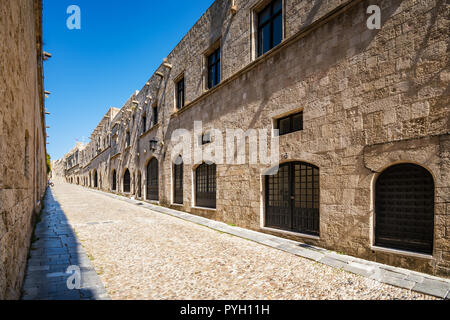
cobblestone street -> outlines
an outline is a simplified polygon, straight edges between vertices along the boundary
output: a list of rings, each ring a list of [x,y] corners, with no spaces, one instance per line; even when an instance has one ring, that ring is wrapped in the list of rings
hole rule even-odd
[[[58,184],[51,190],[75,232],[112,299],[427,299],[432,297],[384,284],[312,261],[288,253],[205,227],[112,198],[110,196],[67,184]]]

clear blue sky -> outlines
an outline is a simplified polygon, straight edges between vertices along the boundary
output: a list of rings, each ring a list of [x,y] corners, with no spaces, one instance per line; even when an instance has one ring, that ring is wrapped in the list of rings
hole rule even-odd
[[[76,144],[76,140],[88,142],[91,134],[110,106],[121,108],[135,90],[140,90],[159,65],[213,2],[213,0],[167,0],[163,1],[145,0],[115,1],[107,0],[44,0],[43,24],[44,32],[44,50],[52,53],[53,57],[44,63],[45,81],[45,89],[53,93],[46,101],[46,109],[52,113],[47,118],[49,140],[48,151],[54,161],[61,158]],[[81,30],[69,30],[66,26],[66,21],[69,16],[66,12],[69,5],[78,5],[81,10]]]

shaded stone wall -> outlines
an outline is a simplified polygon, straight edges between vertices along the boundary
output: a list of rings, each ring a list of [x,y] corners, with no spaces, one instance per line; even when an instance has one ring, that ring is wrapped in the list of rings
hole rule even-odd
[[[285,40],[278,48],[255,60],[253,55],[252,26],[253,9],[264,1],[237,2],[239,11],[233,16],[229,10],[230,1],[216,1],[167,58],[171,68],[161,65],[157,72],[139,92],[131,97],[115,120],[120,120],[117,152],[102,154],[103,162],[91,162],[85,171],[100,167],[106,173],[117,170],[119,180],[127,167],[132,177],[142,172],[142,189],[145,200],[146,165],[154,157],[158,158],[160,170],[160,204],[251,229],[272,233],[371,260],[443,276],[450,275],[449,163],[448,142],[449,123],[448,88],[449,81],[447,32],[449,7],[444,1],[347,1],[301,1],[285,0]],[[202,120],[204,129],[273,129],[274,119],[297,110],[304,110],[304,130],[280,137],[280,161],[305,161],[320,168],[320,238],[314,238],[270,231],[264,228],[264,178],[261,174],[267,167],[260,165],[233,165],[219,164],[217,168],[217,210],[207,210],[195,207],[193,188],[195,166],[186,164],[184,168],[184,204],[180,207],[172,204],[172,133],[179,128],[187,129],[194,140],[193,122]],[[436,198],[435,240],[433,258],[374,250],[373,246],[374,218],[374,184],[380,172],[391,165],[410,161],[428,169],[435,178]],[[205,55],[219,39],[222,49],[222,83],[208,92],[205,88]],[[366,25],[368,5],[377,4],[382,8],[382,30],[369,30]],[[175,111],[175,81],[183,72],[186,80],[186,108]],[[144,133],[141,122],[131,122],[131,116],[140,119],[145,112],[149,124],[155,104],[159,112],[159,123]],[[131,131],[132,147],[123,145],[126,130]],[[152,139],[160,141],[157,150],[153,152],[149,147]],[[103,190],[110,191],[107,185],[103,185]]]
[[[47,179],[44,111],[43,106],[44,92],[42,79],[41,1],[25,0],[2,0],[0,6],[0,38],[2,42],[0,49],[0,119],[0,283],[0,299],[19,299],[32,232],[34,214],[40,210],[42,198],[45,192]]]

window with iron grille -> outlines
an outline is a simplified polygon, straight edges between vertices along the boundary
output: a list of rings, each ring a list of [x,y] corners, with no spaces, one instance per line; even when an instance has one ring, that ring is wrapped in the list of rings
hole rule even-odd
[[[127,169],[125,172],[123,179],[123,192],[126,193],[130,193],[131,191],[131,178],[129,170]]]
[[[319,236],[320,227],[319,220],[320,192],[319,169],[311,164],[300,162],[293,162],[280,165],[278,174],[266,177],[266,216],[265,223],[266,227],[307,234],[315,236]]]
[[[303,131],[303,112],[299,112],[301,113],[294,114],[277,120],[277,129],[279,129],[279,134],[280,136],[299,131]]]
[[[177,204],[183,204],[183,160],[181,156],[179,156],[174,165],[174,173],[173,177],[174,181],[173,180],[174,190],[174,203]]]
[[[157,159],[153,157],[149,162],[147,166],[147,200],[155,201],[159,201],[159,164]]]
[[[208,56],[207,61],[208,59],[208,89],[210,89],[214,87],[218,84],[220,83],[221,75],[221,61],[220,46],[219,48],[215,50],[212,54]]]
[[[258,17],[258,56],[262,55],[276,46],[281,43],[282,39],[282,0],[276,0],[268,4],[264,9],[259,12]]]
[[[216,208],[216,165],[214,164],[209,165],[205,163],[196,168],[196,206],[200,207],[211,208]]]
[[[116,191],[117,189],[117,175],[115,170],[114,169],[112,176],[112,191]]]
[[[179,80],[176,84],[176,106],[178,110],[184,107],[185,103],[185,83],[184,76],[183,78]]]
[[[415,252],[432,255],[433,253],[434,230],[435,190],[434,181],[432,176],[425,168],[412,164],[400,164],[391,167],[382,172],[376,181],[375,196],[375,245],[388,248]]]

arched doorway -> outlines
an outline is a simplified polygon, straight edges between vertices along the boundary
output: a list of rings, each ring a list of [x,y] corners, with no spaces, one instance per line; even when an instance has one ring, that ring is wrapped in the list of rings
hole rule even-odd
[[[131,178],[130,171],[127,169],[124,174],[123,181],[123,192],[126,193],[130,193],[131,191]]]
[[[117,191],[117,175],[116,170],[113,170],[112,177],[112,191]]]
[[[183,159],[180,155],[176,160],[174,164],[173,175],[173,200],[174,204],[183,204]]]
[[[277,175],[266,176],[266,201],[265,224],[266,227],[307,234],[315,236],[319,236],[320,232],[320,216],[319,212],[320,204],[320,191],[319,168],[311,164],[300,162],[291,162],[280,165]]]
[[[428,254],[433,254],[434,228],[434,201],[435,194],[433,177],[427,170],[420,166],[412,164],[399,164],[388,168],[380,174],[376,182],[375,191],[375,245],[395,249],[404,250]]]
[[[98,174],[96,170],[94,172],[94,188],[98,188]]]
[[[196,206],[208,208],[216,208],[216,165],[204,163],[197,167],[196,172],[196,179],[195,183],[196,187]]]
[[[137,190],[136,193],[137,197],[140,198],[142,197],[142,174],[139,170],[138,174],[136,190]]]
[[[159,166],[158,161],[155,157],[149,161],[149,162],[147,166],[147,200],[154,201],[159,201]]]

